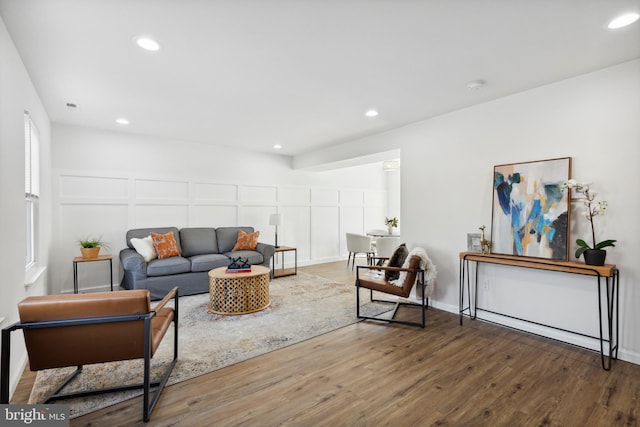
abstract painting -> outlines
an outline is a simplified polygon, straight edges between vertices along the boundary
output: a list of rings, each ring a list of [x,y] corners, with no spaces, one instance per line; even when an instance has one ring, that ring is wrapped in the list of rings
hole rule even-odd
[[[524,256],[562,260],[568,260],[568,253],[570,204],[568,198],[568,191],[562,188],[563,182],[571,178],[571,157],[494,166],[492,226],[491,234],[492,246],[492,253]]]

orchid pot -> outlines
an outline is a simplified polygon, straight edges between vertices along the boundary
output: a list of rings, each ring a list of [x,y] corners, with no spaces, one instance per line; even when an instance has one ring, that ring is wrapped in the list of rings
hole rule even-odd
[[[591,190],[589,184],[579,183],[572,179],[563,183],[563,188],[573,189],[577,194],[582,194],[582,199],[585,210],[585,218],[589,221],[591,234],[591,245],[581,238],[576,240],[578,247],[575,253],[576,259],[583,255],[586,264],[600,266],[604,265],[606,256],[606,251],[602,248],[609,247],[615,247],[616,240],[608,239],[596,243],[594,217],[599,215],[603,215],[608,206],[606,201],[595,202],[596,193]]]

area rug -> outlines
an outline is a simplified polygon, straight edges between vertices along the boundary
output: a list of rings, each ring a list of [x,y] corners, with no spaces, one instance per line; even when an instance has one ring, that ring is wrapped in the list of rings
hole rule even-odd
[[[265,310],[252,314],[233,316],[211,314],[207,313],[208,294],[181,297],[179,301],[179,358],[167,384],[175,384],[265,353],[276,350],[357,322],[355,311],[355,286],[351,284],[339,284],[314,275],[299,273],[297,275],[272,280],[270,286],[271,305]],[[142,382],[142,360],[106,363],[85,366],[83,372],[66,388],[65,392],[115,386]],[[53,402],[70,405],[70,417],[73,418],[112,405],[141,394],[136,390]],[[76,368],[48,369],[38,372],[29,403],[39,402]],[[152,360],[152,373],[158,378],[172,358],[173,334],[171,329]],[[361,309],[364,315],[376,315],[389,310],[389,305],[369,302],[368,293],[362,293]]]

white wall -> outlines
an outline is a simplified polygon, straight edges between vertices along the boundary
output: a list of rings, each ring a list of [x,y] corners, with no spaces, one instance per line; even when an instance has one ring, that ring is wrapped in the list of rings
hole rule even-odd
[[[70,292],[73,288],[73,273],[70,260],[79,254],[77,239],[88,235],[101,236],[109,245],[108,252],[114,254],[114,276],[117,285],[121,276],[117,254],[125,245],[125,231],[130,228],[172,225],[178,227],[251,225],[261,232],[261,241],[274,243],[274,227],[268,225],[269,213],[283,212],[284,222],[278,233],[279,244],[298,247],[298,265],[337,260],[346,256],[345,233],[349,231],[363,233],[366,229],[382,227],[386,209],[386,177],[379,163],[319,172],[291,170],[289,157],[259,153],[244,153],[224,147],[157,139],[127,134],[55,124],[52,129],[53,151],[53,211],[54,255],[52,261],[54,292]],[[108,266],[104,263],[86,263],[79,266],[79,284],[82,290],[107,288]]]
[[[398,228],[394,231],[401,233],[402,226],[401,203],[401,175],[400,170],[393,170],[385,173],[386,179],[387,201],[387,211],[386,216],[390,218],[395,217],[399,219]]]
[[[25,272],[26,238],[24,192],[24,110],[29,111],[39,130],[41,151],[41,172],[42,178],[39,216],[40,220],[38,224],[40,239],[37,249],[38,267],[48,265],[51,237],[51,205],[49,176],[51,171],[50,166],[50,128],[49,119],[32,84],[21,60],[6,30],[4,23],[0,20],[0,98],[0,209],[2,221],[3,243],[0,247],[0,270],[2,274],[0,287],[0,327],[5,327],[18,321],[17,308],[18,302],[29,295],[39,295],[46,294],[49,283],[47,270],[32,283],[25,285],[34,278]],[[13,392],[26,361],[26,356],[21,332],[12,333],[12,348],[10,386]]]
[[[492,174],[494,165],[569,156],[573,158],[573,178],[592,182],[600,197],[610,203],[606,216],[598,218],[599,239],[618,239],[617,246],[608,250],[607,262],[617,264],[620,270],[620,357],[640,364],[640,334],[636,331],[640,320],[639,258],[640,248],[636,243],[640,228],[637,216],[640,209],[640,169],[637,165],[640,151],[640,59],[624,64],[538,88],[319,152],[309,153],[294,160],[294,164],[312,165],[314,158],[336,161],[342,156],[363,155],[385,149],[401,148],[402,234],[411,244],[425,246],[439,271],[434,299],[436,306],[458,312],[458,254],[466,249],[466,234],[478,231],[479,225],[491,226]],[[483,305],[498,311],[597,336],[596,287],[593,278],[504,267],[485,267],[482,274],[489,283],[489,291],[483,291]],[[571,242],[586,234],[586,225],[582,216],[573,214]],[[579,344],[593,347],[593,341],[563,336]],[[524,325],[525,328],[551,336],[558,333]]]

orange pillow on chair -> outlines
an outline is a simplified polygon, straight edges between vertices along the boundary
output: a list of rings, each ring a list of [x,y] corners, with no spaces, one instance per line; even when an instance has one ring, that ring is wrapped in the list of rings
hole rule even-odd
[[[247,250],[255,250],[258,243],[258,239],[260,232],[258,231],[251,233],[247,233],[239,229],[237,241],[232,251]]]
[[[158,259],[162,259],[171,257],[180,256],[180,252],[176,241],[173,232],[165,234],[152,233],[150,234],[152,239],[154,248],[156,250]]]

